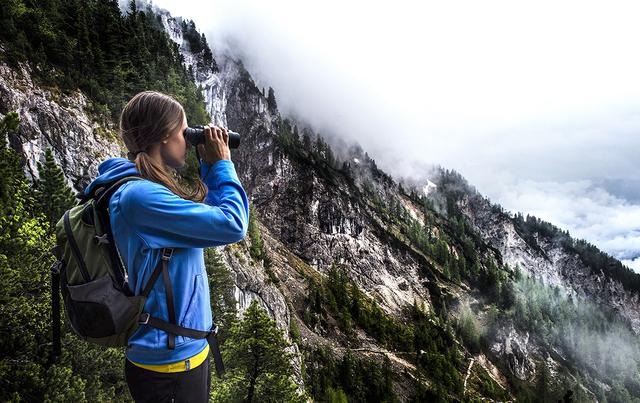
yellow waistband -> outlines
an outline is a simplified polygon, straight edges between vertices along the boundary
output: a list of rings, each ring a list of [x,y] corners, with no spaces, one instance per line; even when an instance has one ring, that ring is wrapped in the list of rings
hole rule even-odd
[[[172,363],[152,365],[138,363],[128,360],[133,364],[139,367],[153,371],[166,373],[181,372],[189,370],[195,368],[204,362],[208,356],[209,350],[209,344],[207,343],[204,349],[199,353],[187,359]]]

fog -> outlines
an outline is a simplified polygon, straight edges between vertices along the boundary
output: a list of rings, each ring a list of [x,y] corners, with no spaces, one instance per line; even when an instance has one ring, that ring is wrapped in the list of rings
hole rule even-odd
[[[636,155],[640,147],[640,54],[636,50],[640,29],[637,19],[640,4],[634,2],[544,1],[363,2],[229,1],[158,0],[152,3],[193,21],[211,43],[215,56],[225,53],[240,57],[260,87],[273,87],[281,113],[304,118],[322,134],[359,142],[380,167],[395,176],[423,176],[429,163],[460,171],[479,191],[507,209],[535,215],[568,230],[574,237],[585,238],[640,272],[640,168]]]

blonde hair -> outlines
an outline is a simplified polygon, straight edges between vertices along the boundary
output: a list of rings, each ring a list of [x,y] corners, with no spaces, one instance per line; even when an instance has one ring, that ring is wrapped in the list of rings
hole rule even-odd
[[[119,122],[120,134],[128,150],[128,159],[135,163],[137,169],[142,177],[163,185],[180,197],[197,202],[201,202],[205,199],[208,189],[205,183],[199,177],[194,189],[185,189],[175,180],[175,168],[168,172],[164,166],[157,163],[147,152],[150,146],[160,142],[169,137],[176,130],[182,127],[185,114],[183,106],[172,97],[156,91],[144,91],[137,94],[126,104],[121,113]]]

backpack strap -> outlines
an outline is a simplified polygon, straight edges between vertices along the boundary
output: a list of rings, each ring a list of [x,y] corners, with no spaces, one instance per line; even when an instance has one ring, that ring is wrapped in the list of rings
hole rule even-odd
[[[166,300],[168,311],[168,317],[171,324],[176,325],[175,311],[173,293],[172,286],[169,274],[168,267],[168,263],[173,253],[173,249],[168,249],[163,249],[161,258],[162,262],[162,267],[163,281],[165,288],[165,292]],[[168,336],[168,348],[171,350],[175,349],[175,333],[169,331]]]
[[[224,372],[224,366],[220,350],[217,336],[218,332],[218,326],[213,325],[211,331],[203,331],[184,327],[173,324],[151,316],[147,313],[141,313],[139,320],[139,324],[147,324],[151,326],[162,330],[170,334],[176,334],[196,339],[207,338],[208,343],[215,362],[217,376],[221,379]]]
[[[150,316],[148,312],[143,312],[139,318],[139,324],[146,324],[166,332],[168,336],[168,349],[172,350],[175,349],[175,336],[179,335],[197,339],[201,339],[206,338],[210,346],[215,363],[218,377],[222,377],[224,372],[224,368],[217,338],[218,328],[214,323],[211,330],[205,331],[180,326],[176,324],[172,287],[168,269],[168,264],[174,250],[173,248],[163,248],[160,262],[159,262],[141,294],[147,298],[154,284],[162,273],[165,287],[168,312],[169,322]]]
[[[122,184],[134,180],[141,180],[145,179],[138,175],[131,175],[119,179],[114,182],[107,185],[98,187],[93,193],[92,197],[96,199],[96,204],[99,208],[103,209],[108,207],[108,202],[112,196]]]
[[[218,327],[214,325],[212,329],[207,337],[208,342],[213,355],[216,369],[217,377],[222,378],[224,371],[224,367],[222,358],[217,337]]]
[[[143,178],[137,175],[131,175],[119,179],[112,183],[97,188],[89,197],[95,199],[95,207],[101,226],[103,233],[101,242],[106,243],[109,256],[111,262],[111,266],[114,270],[114,274],[116,282],[127,295],[133,295],[125,279],[125,269],[113,238],[108,210],[108,204],[111,197],[124,183],[134,180],[142,180]]]
[[[145,287],[141,293],[141,295],[147,298],[151,291],[155,282],[163,270],[163,266],[162,262],[159,262],[147,283]]]

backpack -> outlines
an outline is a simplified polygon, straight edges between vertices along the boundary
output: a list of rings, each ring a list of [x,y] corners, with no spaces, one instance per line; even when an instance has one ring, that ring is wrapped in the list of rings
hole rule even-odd
[[[65,212],[56,225],[56,244],[51,251],[56,258],[51,270],[54,357],[59,357],[61,353],[60,316],[60,291],[62,291],[64,311],[71,328],[82,340],[108,347],[126,346],[129,339],[139,326],[146,325],[158,328],[168,333],[168,349],[175,349],[175,334],[198,339],[207,338],[214,358],[218,377],[222,377],[224,369],[217,339],[218,326],[214,324],[209,332],[183,327],[176,324],[173,295],[168,268],[174,248],[164,248],[159,262],[140,295],[134,295],[128,285],[128,277],[112,235],[108,209],[109,199],[121,185],[129,181],[144,179],[136,174],[109,183],[98,185],[88,196],[81,192],[75,196],[81,200],[78,204]],[[153,317],[143,311],[145,302],[155,282],[161,274],[167,291],[166,296],[170,322]]]

